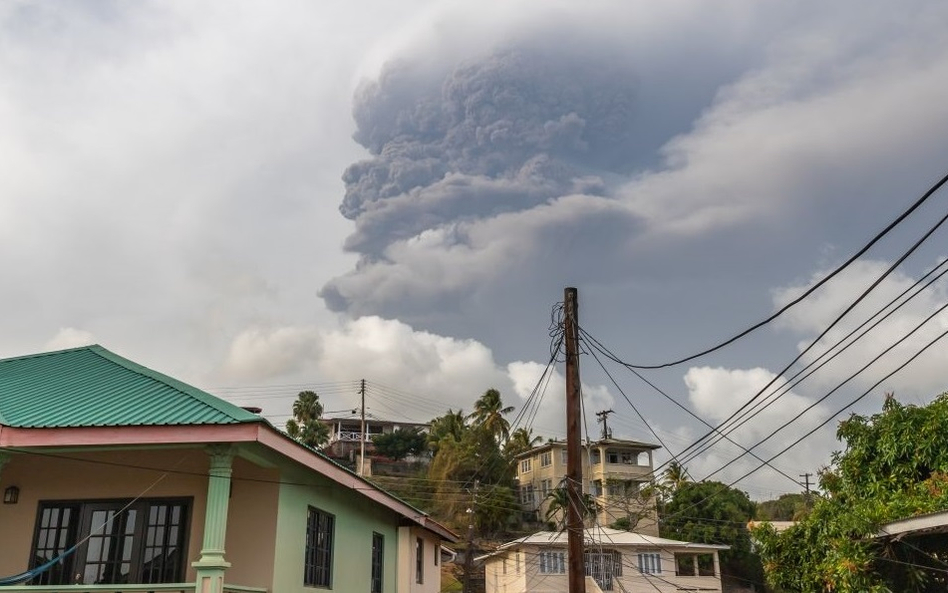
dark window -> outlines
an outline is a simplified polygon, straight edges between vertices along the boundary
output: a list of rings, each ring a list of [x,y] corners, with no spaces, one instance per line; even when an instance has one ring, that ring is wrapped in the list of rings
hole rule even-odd
[[[37,519],[31,562],[32,567],[40,566],[61,555],[77,541],[76,534],[78,519],[79,505],[44,503],[40,507]],[[67,584],[72,573],[71,569],[75,555],[71,555],[62,562],[56,564],[31,582],[36,585]]]
[[[378,533],[373,533],[371,563],[371,593],[382,593],[383,581],[384,553],[384,536]]]
[[[306,544],[304,562],[304,586],[331,588],[331,575],[334,531],[334,516],[313,507],[309,507],[307,519]]]
[[[181,548],[174,543],[180,541],[184,534],[183,524],[184,510],[181,505],[153,504],[149,508],[145,523],[144,549],[142,561],[142,583],[156,583],[175,582],[178,578],[178,568],[182,561]]]
[[[33,584],[43,585],[90,584],[126,584],[180,582],[183,578],[183,561],[190,501],[174,500],[143,499],[131,503],[123,500],[87,502],[41,502],[34,537],[31,567],[36,567],[57,557],[78,542],[83,542],[73,554],[33,580]],[[149,519],[161,516],[161,522]]]
[[[424,576],[423,559],[424,541],[420,538],[416,538],[416,583],[423,583]]]

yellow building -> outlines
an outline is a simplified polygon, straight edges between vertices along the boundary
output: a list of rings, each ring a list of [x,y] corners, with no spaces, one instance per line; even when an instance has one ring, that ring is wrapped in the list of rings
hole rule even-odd
[[[637,532],[649,535],[658,535],[657,513],[654,496],[647,495],[642,489],[653,480],[653,451],[661,447],[657,445],[636,441],[609,438],[583,445],[583,491],[594,497],[599,506],[596,523],[607,527],[622,519],[628,519],[630,528]],[[516,456],[521,507],[526,515],[540,522],[554,519],[547,516],[556,489],[560,487],[567,474],[566,442],[562,441],[551,441]]]

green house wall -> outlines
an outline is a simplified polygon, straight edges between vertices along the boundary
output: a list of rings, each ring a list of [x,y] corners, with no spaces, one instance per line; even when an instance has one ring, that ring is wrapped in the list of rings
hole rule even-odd
[[[274,569],[273,591],[289,593],[326,590],[303,586],[303,573],[307,515],[310,505],[335,516],[335,524],[331,590],[335,591],[368,593],[370,589],[372,534],[376,532],[384,535],[383,593],[396,593],[397,543],[397,528],[399,517],[356,493],[326,480],[296,471],[286,471],[284,475],[279,494]]]

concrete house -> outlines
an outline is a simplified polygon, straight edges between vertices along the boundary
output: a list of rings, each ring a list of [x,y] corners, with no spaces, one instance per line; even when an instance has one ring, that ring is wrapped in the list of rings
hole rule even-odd
[[[641,487],[653,481],[653,452],[661,446],[637,441],[610,438],[590,443],[583,447],[582,469],[584,481],[584,491],[595,497],[601,509],[595,523],[607,526],[622,518],[631,517],[633,530],[649,535],[658,535],[657,513],[654,498],[641,495]],[[566,443],[562,441],[550,441],[522,453],[515,458],[521,506],[526,516],[543,522],[551,501],[548,497],[553,489],[558,488],[566,476]]]
[[[366,414],[364,434],[362,430],[362,421],[357,409],[349,414],[339,414],[326,417],[322,420],[329,428],[329,439],[324,451],[332,457],[354,459],[358,457],[364,442],[367,455],[374,454],[375,448],[373,437],[385,434],[390,434],[399,430],[418,430],[426,433],[430,424],[424,423],[403,422],[378,418],[370,414]]]
[[[442,543],[456,541],[456,535],[419,511],[283,434],[262,417],[96,346],[0,360],[0,494],[0,582],[27,581],[2,588],[9,592],[66,593],[70,591],[182,593],[286,593],[325,590],[383,593],[433,593],[440,590],[440,551]]]
[[[584,558],[587,593],[614,591],[628,593],[647,593],[683,591],[722,591],[718,553],[729,546],[690,543],[605,528],[594,527],[586,530],[584,536]],[[494,552],[476,559],[484,563],[486,593],[564,593],[568,591],[567,533],[543,531],[504,544]]]

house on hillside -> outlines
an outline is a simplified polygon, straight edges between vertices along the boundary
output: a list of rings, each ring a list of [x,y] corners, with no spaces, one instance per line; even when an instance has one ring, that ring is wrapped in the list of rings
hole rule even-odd
[[[718,552],[729,546],[683,542],[612,529],[595,527],[586,530],[584,538],[584,559],[587,593],[617,591],[628,593],[658,593],[682,591],[722,592]],[[503,544],[494,552],[476,559],[484,564],[486,593],[564,593],[568,591],[567,533],[543,531]]]
[[[26,580],[24,585],[5,586],[4,591],[41,593],[149,591],[156,593],[289,593],[322,589],[384,593],[433,593],[440,590],[441,543],[457,541],[456,535],[421,512],[283,434],[262,417],[96,346],[88,347],[0,360],[0,527],[0,583]]]
[[[654,496],[645,495],[641,488],[653,480],[653,454],[660,446],[637,441],[608,438],[584,445],[582,463],[584,491],[594,497],[601,507],[595,522],[601,525],[610,525],[621,519],[629,520],[631,529],[647,535],[658,535],[657,511]],[[549,494],[561,485],[567,474],[566,457],[566,443],[562,441],[550,441],[522,453],[516,457],[516,467],[521,507],[526,517],[538,522],[544,521],[550,504]]]
[[[374,453],[373,437],[394,432],[400,430],[417,430],[425,432],[429,429],[429,424],[397,421],[382,419],[366,413],[364,433],[362,429],[362,420],[358,410],[354,410],[351,414],[337,415],[322,418],[321,421],[329,427],[329,440],[324,450],[329,455],[335,458],[353,460],[359,456],[364,441],[367,456]]]

